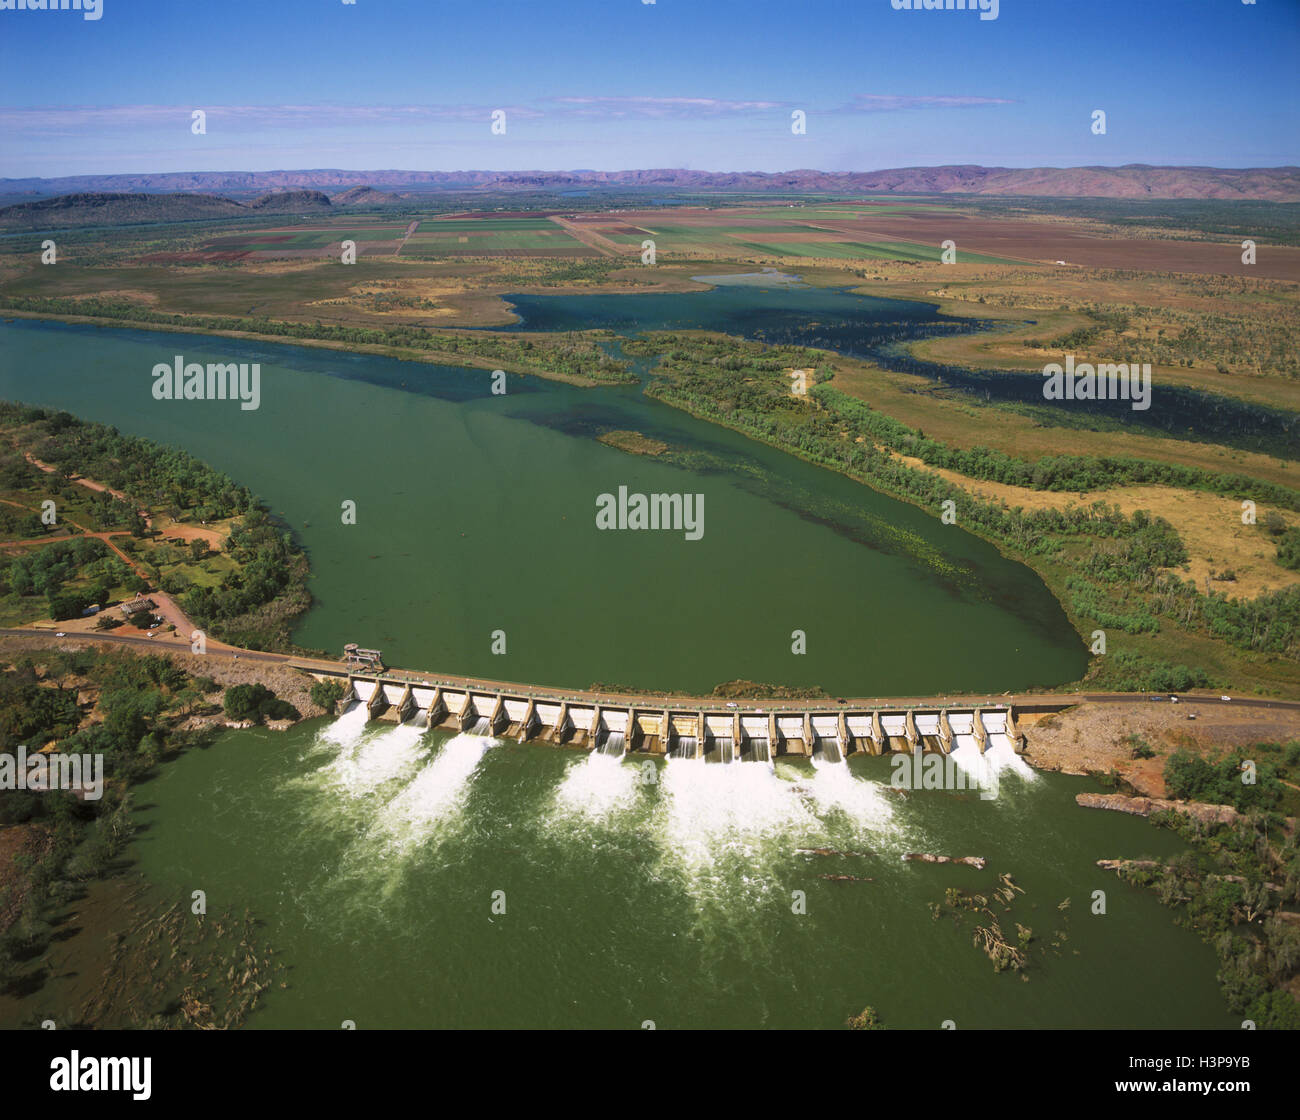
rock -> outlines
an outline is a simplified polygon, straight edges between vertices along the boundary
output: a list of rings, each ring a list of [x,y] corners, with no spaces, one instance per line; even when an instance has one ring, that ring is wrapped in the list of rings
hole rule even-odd
[[[1233,824],[1242,816],[1231,806],[1206,804],[1158,798],[1134,797],[1118,794],[1081,793],[1076,796],[1076,803],[1082,807],[1104,809],[1146,817],[1156,812],[1167,811],[1179,812],[1206,823]]]
[[[908,853],[901,858],[905,861],[916,861],[937,864],[963,864],[978,869],[985,869],[987,862],[986,858],[970,856],[962,857],[955,857],[943,856],[925,853]]]

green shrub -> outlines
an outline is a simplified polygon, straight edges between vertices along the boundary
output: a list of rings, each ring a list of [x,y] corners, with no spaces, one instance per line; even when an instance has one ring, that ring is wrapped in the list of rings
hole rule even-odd
[[[327,712],[332,713],[343,694],[343,686],[334,680],[317,681],[312,686],[310,692],[310,699],[313,704]]]

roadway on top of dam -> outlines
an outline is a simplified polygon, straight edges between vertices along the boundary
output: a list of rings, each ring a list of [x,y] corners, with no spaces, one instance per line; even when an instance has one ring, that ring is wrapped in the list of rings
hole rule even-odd
[[[505,693],[537,699],[590,703],[617,709],[630,707],[719,708],[733,704],[738,708],[777,712],[825,711],[842,708],[919,708],[1011,706],[1018,710],[1061,710],[1082,703],[1133,703],[1155,694],[1167,703],[1169,694],[1151,692],[1024,692],[996,694],[947,694],[942,696],[869,698],[865,697],[786,699],[678,695],[671,693],[612,692],[546,687],[512,682],[398,669],[381,672],[359,670],[340,661],[246,649],[208,640],[206,657],[255,661],[344,677],[349,675],[393,683],[464,689],[484,693]],[[62,639],[49,627],[0,630],[0,636],[39,639],[45,644],[77,640],[97,641],[173,654],[192,655],[188,642],[173,638],[68,631]],[[1217,693],[1177,692],[1181,702],[1300,711],[1300,702],[1236,696],[1225,702]]]

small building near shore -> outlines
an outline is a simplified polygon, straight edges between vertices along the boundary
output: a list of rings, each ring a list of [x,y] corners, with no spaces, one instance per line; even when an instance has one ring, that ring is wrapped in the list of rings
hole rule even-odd
[[[363,648],[355,643],[345,644],[344,659],[348,665],[364,665],[382,671],[383,667],[382,654],[380,650]]]
[[[129,619],[145,611],[152,612],[156,611],[157,605],[153,599],[143,596],[139,596],[121,604],[120,608],[125,617]]]

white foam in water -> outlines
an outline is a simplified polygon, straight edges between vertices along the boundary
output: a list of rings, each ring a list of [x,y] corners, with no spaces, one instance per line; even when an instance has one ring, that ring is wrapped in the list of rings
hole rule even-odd
[[[483,735],[459,734],[443,744],[432,760],[425,763],[410,783],[389,805],[384,815],[389,826],[402,825],[415,828],[418,835],[428,831],[428,827],[460,811],[464,804],[470,782],[487,750],[499,744],[499,740]]]
[[[989,737],[989,747],[985,756],[995,768],[996,772],[1009,771],[1026,781],[1036,781],[1038,776],[1031,766],[1019,755],[1015,751],[1010,737],[1005,734],[994,734]]]
[[[596,819],[606,818],[617,811],[629,809],[635,805],[639,794],[640,773],[635,765],[625,765],[622,758],[593,752],[580,762],[570,765],[556,793],[557,808]]]
[[[991,790],[995,789],[996,771],[986,756],[980,753],[977,742],[973,736],[959,735],[954,737],[955,745],[949,756],[954,764],[968,776],[972,785],[977,788]]]
[[[368,717],[368,712],[364,703],[354,702],[345,712],[321,731],[319,735],[320,740],[331,743],[347,745],[356,742],[363,735]]]
[[[837,809],[859,824],[879,825],[889,820],[893,813],[893,808],[877,783],[858,778],[851,771],[846,761],[826,762],[813,759],[815,774],[809,791],[823,810]]]
[[[690,865],[710,864],[727,849],[747,849],[755,837],[774,835],[796,828],[818,830],[820,825],[801,800],[794,784],[780,779],[768,766],[747,764],[712,765],[698,759],[670,759],[662,773],[665,847]]]
[[[362,740],[339,756],[328,768],[329,773],[346,792],[353,795],[365,794],[384,784],[413,772],[420,761],[422,732],[419,727],[407,722]]]

